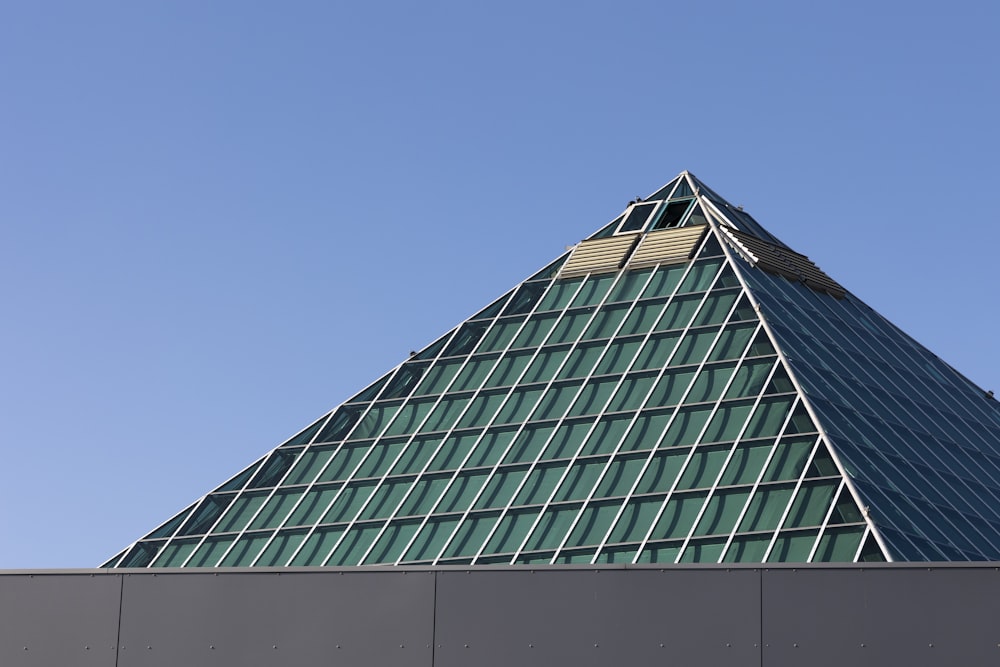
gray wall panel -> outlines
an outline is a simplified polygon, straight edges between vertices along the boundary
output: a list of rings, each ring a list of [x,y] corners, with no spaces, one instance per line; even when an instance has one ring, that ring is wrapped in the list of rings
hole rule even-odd
[[[643,664],[672,663],[690,665],[759,665],[760,619],[759,573],[753,570],[569,570],[558,568],[533,572],[527,570],[448,572],[438,574],[436,667],[457,667],[461,665],[600,665],[626,660],[639,661]]]
[[[330,572],[310,573],[193,573],[126,576],[123,594],[120,667],[196,667],[200,665],[284,665],[351,664],[431,666],[434,574],[430,572]]]
[[[821,666],[905,664],[909,665],[974,664],[1000,664],[1000,573],[994,568],[905,568],[786,569],[763,572],[763,628],[765,664],[776,667],[806,664]]]
[[[83,667],[115,667],[121,575],[85,575],[25,574],[21,575],[0,575],[0,666],[26,666],[79,665]]]

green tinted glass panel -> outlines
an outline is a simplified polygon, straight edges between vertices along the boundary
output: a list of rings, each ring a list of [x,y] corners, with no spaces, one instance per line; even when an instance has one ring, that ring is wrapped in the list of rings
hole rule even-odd
[[[593,315],[593,310],[589,308],[581,311],[568,311],[559,322],[555,326],[549,339],[547,344],[556,344],[570,342],[577,340]]]
[[[705,535],[728,534],[732,532],[750,494],[750,488],[717,491],[709,501],[704,513],[695,530],[694,535]]]
[[[509,386],[514,384],[527,366],[532,357],[533,351],[522,351],[518,352],[511,352],[503,356],[494,371],[486,381],[485,386],[492,387]]]
[[[642,412],[622,443],[622,451],[630,451],[652,449],[656,447],[664,433],[673,415],[673,411],[659,411],[655,412]]]
[[[778,444],[762,480],[766,482],[796,479],[800,476],[816,443],[816,439],[812,437],[794,437],[790,438],[783,438]]]
[[[693,407],[679,409],[674,419],[664,436],[661,446],[666,447],[682,446],[693,444],[697,441],[698,437],[711,413],[711,407]]]
[[[411,478],[393,482],[387,481],[378,488],[358,517],[358,521],[389,517],[399,505],[407,491],[411,488],[413,482]]]
[[[245,567],[251,565],[270,538],[271,532],[253,534],[249,533],[245,534],[239,538],[228,553],[219,564],[220,567]]]
[[[679,365],[693,363],[697,363],[704,359],[716,336],[716,330],[690,330],[681,340],[678,345],[677,350],[672,360],[672,364]]]
[[[347,485],[342,492],[338,499],[323,518],[323,523],[333,523],[352,520],[376,487],[377,481],[368,481],[366,482],[355,482]]]
[[[419,528],[421,522],[414,520],[390,522],[382,534],[373,545],[363,564],[371,564],[394,563],[401,555],[402,551]]]
[[[816,531],[808,531],[804,532],[784,532],[780,533],[768,557],[768,562],[805,562],[816,541]]]
[[[282,566],[286,565],[293,554],[306,537],[307,531],[301,529],[292,531],[285,530],[279,531],[258,558],[254,565],[259,567]]]
[[[269,528],[275,528],[282,523],[291,511],[293,506],[300,500],[305,490],[301,487],[297,489],[285,491],[279,490],[270,498],[250,525],[249,530]]]
[[[664,499],[661,495],[653,498],[647,497],[629,500],[625,507],[609,538],[610,543],[638,542],[644,539],[663,503]]]
[[[735,440],[742,430],[753,407],[751,402],[744,401],[736,403],[727,403],[720,405],[704,434],[703,442],[722,442]]]
[[[441,441],[440,436],[416,438],[408,444],[390,471],[390,475],[414,474],[420,472],[434,453]]]
[[[613,336],[624,319],[628,312],[631,306],[630,304],[619,304],[602,308],[597,314],[586,330],[582,338],[586,340],[606,338]]]
[[[831,507],[833,495],[839,484],[839,479],[830,481],[810,482],[804,482],[796,495],[795,501],[783,527],[789,528],[821,525]]]
[[[684,550],[679,562],[686,563],[718,563],[727,540],[724,538],[710,538],[712,539],[691,540]]]
[[[559,317],[559,313],[550,313],[546,314],[534,315],[528,319],[524,327],[515,339],[512,346],[516,348],[529,347],[537,347],[543,342],[555,323]]]
[[[645,457],[632,456],[628,458],[615,457],[597,487],[594,494],[596,498],[608,498],[626,495],[637,479],[646,461]]]
[[[580,452],[580,456],[611,453],[622,440],[631,421],[633,415],[622,415],[618,416],[601,418],[597,425],[588,438],[584,447]]]
[[[581,285],[583,279],[572,279],[570,280],[559,280],[554,282],[547,293],[538,305],[537,310],[541,311],[552,310],[561,310],[568,306],[570,301]]]
[[[392,423],[390,427],[385,431],[385,435],[389,436],[414,433],[435,404],[435,399],[424,399],[420,400],[412,400],[400,409],[396,419]],[[365,429],[365,438],[377,435],[381,432],[381,428]]]
[[[591,428],[593,423],[591,419],[585,421],[565,422],[559,426],[544,453],[544,458],[548,459],[565,458],[573,456],[579,449]]]
[[[330,464],[327,468],[320,476],[318,481],[323,482],[341,480],[347,479],[364,457],[368,450],[370,443],[354,444],[348,446],[344,446],[334,455]]]
[[[531,362],[526,371],[518,384],[526,384],[546,382],[552,380],[569,351],[569,345],[559,347],[550,347],[542,348]]]
[[[720,324],[725,321],[734,305],[740,293],[737,291],[728,291],[720,293],[712,293],[706,298],[692,324],[694,326],[699,326],[716,324]]]
[[[707,290],[714,280],[719,269],[725,261],[721,258],[707,260],[700,260],[695,262],[678,290],[679,293],[696,292]]]
[[[606,458],[599,459],[579,460],[571,466],[565,479],[559,488],[555,497],[554,501],[577,500],[584,499],[590,494],[607,462]]]
[[[308,484],[314,480],[333,455],[336,447],[323,447],[321,448],[310,448],[303,453],[284,481],[284,485]]]
[[[745,324],[731,325],[724,329],[717,343],[709,356],[709,361],[736,359],[742,356],[749,343],[750,339],[757,327],[757,323],[749,323]],[[764,354],[769,352],[758,352]]]
[[[508,470],[500,469],[488,482],[481,496],[475,504],[476,509],[502,508],[508,504],[517,488],[526,475],[526,469]]]
[[[578,416],[596,414],[603,410],[620,378],[592,379],[586,384],[569,411],[569,416]]]
[[[428,514],[438,500],[450,481],[450,477],[436,477],[430,478],[426,477],[412,485],[412,489],[398,510],[398,516],[419,516]]]
[[[421,432],[447,431],[455,426],[457,421],[470,402],[471,397],[446,397],[432,410],[428,418],[421,428]]]
[[[317,522],[341,488],[341,484],[332,484],[334,485],[315,486],[309,491],[287,521],[288,526],[298,526],[311,525]]]
[[[374,477],[380,477],[386,474],[391,466],[402,451],[406,443],[406,439],[398,439],[394,440],[382,440],[371,446],[368,455],[358,468],[354,476],[359,478]]]
[[[477,353],[500,351],[506,349],[518,332],[524,320],[523,316],[522,317],[506,318],[496,321],[483,338],[482,342],[477,349]]]
[[[687,494],[674,494],[670,499],[665,508],[650,537],[651,540],[656,540],[686,537],[690,531],[696,517],[704,504],[706,493],[701,493]]]
[[[554,430],[555,426],[527,426],[519,434],[503,460],[503,464],[530,462],[538,458],[548,439]]]
[[[574,299],[572,303],[573,307],[592,305],[602,302],[607,294],[617,274],[601,274],[603,275],[591,276],[586,280]]]
[[[457,428],[466,428],[478,426],[482,426],[490,422],[503,403],[507,395],[506,392],[502,392],[481,393],[475,398],[471,402],[467,410],[457,424]]]
[[[682,542],[678,541],[671,541],[673,542],[649,543],[636,558],[636,563],[671,563],[675,562],[681,550]]]
[[[749,532],[775,529],[791,498],[792,492],[792,487],[786,486],[760,486],[752,498],[751,503],[739,527],[739,532]]]
[[[154,564],[155,567],[180,567],[185,562],[199,542],[198,538],[187,540],[173,540],[165,547]]]
[[[459,521],[459,517],[431,517],[420,530],[404,557],[403,561],[415,561],[428,560],[436,558],[453,532]]]
[[[718,400],[736,368],[735,364],[728,363],[724,364],[715,364],[703,367],[695,379],[685,400],[686,403],[711,402]]]
[[[537,516],[537,510],[508,513],[500,522],[485,548],[485,553],[500,553],[513,552],[523,541]]]
[[[575,383],[554,385],[547,389],[532,417],[533,420],[552,419],[558,419],[565,414],[576,395],[580,391],[581,383]]]
[[[463,472],[454,479],[435,511],[440,513],[465,511],[471,507],[473,500],[483,487],[490,473],[486,470],[475,472]],[[490,493],[496,493],[496,490],[491,488]],[[486,504],[491,500],[484,500]]]
[[[210,537],[205,539],[201,546],[197,548],[191,557],[186,563],[185,567],[215,567],[218,563],[225,552],[235,540],[235,536],[228,536],[226,537]]]
[[[464,557],[472,557],[479,551],[500,515],[494,513],[487,514],[470,515],[462,524],[455,536],[442,555],[443,558]]]
[[[762,391],[775,362],[775,358],[765,358],[767,359],[748,360],[738,369],[731,385],[726,393],[726,398],[755,397]]]
[[[595,367],[605,347],[604,344],[589,344],[579,346],[571,352],[568,359],[559,374],[559,378],[571,378],[584,377],[590,375]]]
[[[771,443],[755,444],[741,443],[735,451],[720,481],[720,485],[726,486],[730,485],[749,484],[755,482],[762,472],[764,464],[772,447]]]
[[[368,410],[355,427],[349,436],[351,440],[375,437],[382,433],[384,429],[399,409],[399,404],[383,404],[379,403],[374,405]],[[399,418],[395,422],[400,422]]]
[[[550,507],[545,511],[524,546],[524,550],[556,549],[563,540],[580,510],[579,504],[570,506]]]
[[[258,493],[254,494],[246,493],[236,499],[214,529],[213,532],[219,533],[230,532],[238,532],[243,530],[267,498],[268,493]]]
[[[608,302],[627,301],[632,301],[636,299],[647,282],[652,272],[650,269],[635,271],[629,271],[625,273],[611,291],[607,300]]]
[[[744,438],[754,438],[773,437],[777,435],[789,414],[793,402],[793,398],[766,398],[761,400],[752,417],[745,433]]]
[[[526,421],[528,416],[535,406],[542,394],[543,390],[539,389],[515,389],[511,394],[507,401],[501,409],[496,418],[494,423],[501,424],[515,423]]]
[[[672,294],[684,273],[687,265],[672,265],[674,266],[661,267],[657,269],[646,288],[643,291],[642,298],[647,298],[661,296],[667,296]]]
[[[856,527],[828,528],[821,539],[812,562],[853,562],[865,530],[864,526],[854,526]]]
[[[335,549],[326,563],[330,566],[354,566],[359,564],[362,557],[372,544],[380,532],[382,524],[355,525],[345,534],[340,543]]]
[[[623,336],[648,333],[659,318],[666,302],[658,299],[653,301],[637,303],[626,319],[618,334]]]
[[[467,467],[488,466],[495,465],[501,458],[513,439],[517,431],[515,427],[503,427],[488,430],[474,450],[466,463]]]
[[[656,388],[650,398],[650,406],[671,406],[680,403],[695,376],[695,368],[665,371],[657,383]]]
[[[765,553],[770,543],[772,536],[770,532],[766,534],[750,535],[740,535],[735,537],[725,555],[724,562],[762,562]]]
[[[662,331],[686,328],[691,321],[702,299],[701,295],[689,295],[675,298],[669,305],[663,313],[661,318],[656,325],[656,331]]]
[[[642,406],[656,379],[655,375],[649,374],[642,375],[632,375],[624,380],[615,393],[607,408],[608,412],[629,411],[637,410]]]
[[[713,485],[729,453],[729,448],[712,447],[714,448],[700,448],[696,449],[678,484],[678,489],[682,490],[708,487]]]
[[[458,375],[449,391],[454,391],[475,390],[482,386],[486,377],[493,369],[499,359],[495,355],[472,357],[467,364]]]
[[[611,342],[604,356],[595,369],[595,375],[616,374],[623,373],[628,370],[639,349],[642,340],[636,339],[631,340]]]
[[[669,491],[677,478],[683,464],[687,458],[690,450],[684,449],[668,450],[659,452],[652,458],[635,491],[638,494]]]
[[[658,334],[649,338],[644,345],[633,366],[633,370],[656,369],[662,368],[667,362],[680,339],[680,333],[670,333],[668,334]]]
[[[610,503],[591,504],[583,511],[566,544],[567,548],[585,545],[599,545],[607,533],[617,513],[620,506],[618,502]],[[590,562],[588,558],[585,562]]]
[[[326,559],[344,531],[344,527],[326,527],[316,529],[305,541],[305,543],[289,564],[293,566],[322,566]],[[290,551],[287,556],[291,556]]]

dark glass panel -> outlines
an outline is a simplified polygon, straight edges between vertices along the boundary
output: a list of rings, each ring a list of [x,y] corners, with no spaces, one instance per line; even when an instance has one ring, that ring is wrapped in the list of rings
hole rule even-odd
[[[344,438],[357,422],[365,408],[364,406],[356,407],[345,406],[340,408],[336,411],[314,442],[332,442],[340,440]]]
[[[527,313],[532,310],[543,294],[548,284],[547,282],[529,282],[521,285],[503,311],[504,316]]]
[[[703,492],[682,494],[675,493],[668,502],[650,537],[651,540],[673,539],[684,539],[690,532],[696,517],[704,504],[707,493]]]
[[[148,566],[163,547],[163,542],[140,542],[133,546],[131,549],[117,566],[121,568],[140,568]]]
[[[865,529],[864,525],[839,528],[828,528],[825,532],[813,557],[812,562],[853,562]]]
[[[499,517],[498,513],[473,514],[466,518],[450,543],[442,554],[443,558],[466,557],[474,556],[482,546]]]
[[[678,201],[672,201],[668,203],[663,212],[652,228],[654,229],[663,229],[677,227],[680,223],[692,200],[682,200]]]
[[[185,536],[206,533],[235,498],[236,494],[211,494],[201,502],[181,529],[177,532],[177,536]]]
[[[654,201],[653,203],[648,203],[636,204],[628,214],[619,232],[625,232],[639,230],[644,226],[647,219],[657,205]]]
[[[454,336],[446,348],[442,356],[457,356],[469,354],[483,336],[490,324],[484,321],[478,322],[469,322],[463,325]]]
[[[556,549],[565,537],[580,510],[580,505],[569,505],[571,506],[550,507],[544,512],[533,530],[524,545],[524,550]],[[540,562],[547,562],[554,554],[550,553],[547,557],[540,557]]]
[[[381,399],[388,399],[399,398],[407,396],[417,384],[430,365],[430,362],[420,362],[416,363],[406,363],[401,366],[389,382],[382,394]]]

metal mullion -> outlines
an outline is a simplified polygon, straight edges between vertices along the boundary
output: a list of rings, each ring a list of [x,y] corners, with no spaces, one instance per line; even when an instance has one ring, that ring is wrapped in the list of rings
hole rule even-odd
[[[814,446],[796,482],[791,496],[774,530],[770,541],[762,557],[762,562],[766,562],[776,543],[778,536],[782,531],[785,523],[792,507],[795,503],[805,478],[814,459],[821,443],[818,441]],[[817,542],[819,537],[817,533]]]
[[[527,481],[530,474],[537,466],[539,460],[541,460],[541,456],[548,444],[555,435],[557,427],[565,421],[565,414],[557,420],[557,424],[552,433],[546,441],[535,460],[529,465],[528,470],[524,477],[514,491],[506,506],[502,509],[497,521],[490,530],[473,559],[473,562],[480,557],[487,544],[495,533],[499,526],[501,521],[507,516],[514,501]],[[581,331],[577,338],[570,346],[570,351],[577,349],[587,330],[599,313],[601,307],[607,303],[607,299],[611,292],[627,272],[620,269],[604,297],[598,304],[594,305],[594,310],[585,326],[581,328]],[[529,414],[529,421],[531,416],[541,403],[545,396],[545,392],[553,386],[557,381],[558,375],[568,362],[570,357],[570,352],[566,356],[560,363],[552,377],[546,384],[538,400]],[[542,512],[540,511],[521,544],[512,557],[512,561],[516,558],[528,537],[530,537],[531,533],[537,525],[546,506],[543,506]],[[586,376],[580,385],[579,389],[567,408],[567,413],[572,406],[578,399],[584,388],[588,379],[593,375],[593,370]],[[614,337],[613,336],[608,339],[607,345],[595,364],[595,368],[603,358]],[[588,279],[589,279],[595,274],[587,274],[584,281],[581,284],[581,289]],[[536,357],[538,352],[547,342],[548,335],[545,341],[541,344],[535,354]],[[530,361],[528,366],[526,366],[519,379],[525,374],[530,366]],[[518,435],[522,431],[527,422],[524,422],[518,430]],[[596,419],[588,433],[588,437],[596,425]],[[563,314],[560,319],[565,316],[565,312],[570,308],[567,304],[567,308],[563,310]],[[556,329],[554,325],[549,335]],[[578,295],[580,290],[574,294],[574,298]],[[484,490],[486,485],[481,488],[480,493]],[[502,463],[502,459],[498,462],[498,466]],[[624,317],[619,327],[624,323]],[[644,286],[648,285],[649,278]],[[634,307],[634,302],[629,311]],[[511,443],[513,446],[514,439]],[[651,272],[650,278],[653,276]]]
[[[578,459],[582,450],[591,435],[597,427],[601,416],[623,383],[627,374],[641,353],[642,346],[653,333],[652,329],[644,335],[640,345],[600,411],[596,413],[596,417],[576,450],[568,462],[538,514],[516,550],[512,560],[516,560],[539,523],[543,514],[552,505],[552,500],[567,477],[572,466]],[[555,436],[559,428],[566,420],[569,411],[579,398],[587,384],[594,376],[594,372],[606,355],[630,315],[634,310],[639,299],[634,299],[620,322],[612,333],[590,372],[584,378],[577,393],[567,409],[567,413],[560,417],[553,431],[539,452],[529,471],[534,470],[548,445]],[[567,532],[556,549],[553,561],[579,520],[579,517],[589,500],[589,496],[584,501],[577,516],[572,522]],[[616,279],[595,312],[599,312],[600,308],[607,304],[607,299],[614,288],[626,274],[628,270],[621,270]],[[675,286],[664,305],[660,315],[664,312],[672,301],[681,283],[690,271],[690,266]],[[653,268],[638,294],[642,294],[649,285],[659,268],[658,264]],[[573,345],[573,349],[577,349],[587,329],[584,329]],[[568,354],[556,373],[562,369],[569,358]],[[609,455],[608,465],[611,461],[617,449]],[[634,420],[634,416],[626,430],[626,435]],[[526,475],[521,486],[528,480]],[[520,486],[512,498],[520,491]],[[601,476],[594,485],[599,484]]]
[[[830,506],[825,514],[818,533],[816,540],[807,557],[806,562],[812,562],[821,541],[824,536],[831,517],[836,508],[841,492],[846,487],[846,483],[842,478],[832,497],[832,501]]]
[[[860,494],[848,477],[845,467],[838,454],[830,444],[829,439],[818,415],[809,401],[805,399],[804,389],[792,368],[786,356],[778,344],[778,338],[773,331],[761,312],[761,305],[750,288],[740,268],[732,256],[732,247],[726,242],[722,242],[720,245],[735,274],[750,302],[759,315],[760,322],[784,366],[789,378],[806,410],[820,434],[820,440],[823,441],[841,475],[847,482],[848,487],[858,506],[862,506]],[[871,529],[880,548],[888,561],[892,561],[888,548],[878,531],[874,529],[874,525],[870,517],[865,516],[865,522]],[[710,227],[719,234],[717,222],[709,218]]]
[[[613,462],[615,457],[620,451],[622,442],[634,426],[643,407],[648,402],[649,398],[656,389],[656,384],[666,371],[669,366],[670,359],[672,359],[677,349],[676,345],[670,355],[656,375],[655,379],[633,415],[626,429],[623,438],[610,454],[607,462],[595,482],[594,486],[588,495],[584,500],[581,510],[573,520],[570,526],[556,550],[551,561],[554,563],[560,552],[564,547],[567,540],[581,518],[584,510],[588,507],[593,498],[594,494]],[[683,330],[681,336],[678,340],[678,345],[686,333],[690,330],[692,322],[696,319],[709,296],[712,292],[713,288],[717,283],[722,271],[721,267],[719,271],[715,276],[711,284],[706,290],[695,312],[692,314],[691,319]],[[584,439],[573,458],[572,458],[559,481],[553,490],[543,507],[542,513],[550,505],[554,497],[560,486],[569,472],[571,466],[576,461],[583,446],[587,441]],[[688,264],[687,268],[667,300],[664,304],[660,314],[661,317],[674,301],[680,286],[689,274],[696,260],[692,260]],[[614,390],[604,405],[605,408],[614,399],[615,393],[623,384],[629,370],[626,370],[622,375]],[[622,506],[626,503],[631,494],[631,490],[634,489],[649,463],[649,457],[647,461],[640,470],[630,492],[626,496]],[[654,335],[655,323],[653,328],[643,337],[643,345]],[[642,345],[639,346],[629,365],[629,369],[641,353]],[[726,321],[728,321],[738,303],[738,298],[727,315]],[[648,285],[656,271],[660,269],[662,265],[657,265],[647,281]],[[624,324],[624,319],[615,332],[616,336]],[[588,438],[597,424],[597,420],[596,421],[587,435]],[[617,514],[615,518],[612,522],[611,526],[613,529],[614,523],[618,519]],[[709,349],[713,348],[718,339],[718,336]],[[720,333],[725,327],[724,323],[720,328]],[[630,313],[634,308],[636,303],[633,303]],[[686,396],[688,391],[690,391],[690,385],[684,395]],[[600,546],[595,554],[599,553]],[[704,359],[701,365],[704,366]],[[692,385],[695,379],[692,378]],[[614,336],[610,339],[614,341]],[[653,451],[656,451],[654,446]]]
[[[483,430],[459,465],[436,501],[432,506],[430,510],[424,517],[414,534],[407,543],[401,553],[400,559],[402,559],[410,548],[440,503],[464,468],[465,464],[473,454],[492,424],[492,421],[496,416],[505,406],[507,401],[518,386],[519,382],[524,376],[531,364],[538,354],[548,336],[543,341],[535,350],[525,367],[513,382],[507,392],[503,401],[487,422],[482,428]],[[452,533],[445,542],[437,556],[434,559],[435,565],[440,557],[460,528],[462,523],[471,510],[471,508],[479,498],[486,485],[495,473],[497,468],[501,465],[503,458],[511,448],[517,436],[523,428],[523,424],[518,429],[514,436],[501,455],[497,463],[493,466],[482,487],[472,500],[470,506],[463,514]],[[501,353],[497,360],[497,364],[491,369],[490,373],[494,372],[505,354],[511,350],[514,342],[526,325],[532,315],[538,312],[537,307],[544,299],[549,290],[554,286],[558,279],[552,279],[545,291],[533,308],[527,315],[515,334]],[[580,284],[567,303],[560,311],[560,319],[568,309],[573,300],[580,292],[586,280],[582,280]],[[473,398],[483,391],[481,386],[475,393]],[[433,460],[433,455],[428,461],[428,466]],[[455,378],[452,379],[452,384],[458,376],[457,372]],[[463,366],[463,368],[468,364],[468,358]],[[471,406],[472,400],[466,408],[466,410]],[[469,356],[471,359],[472,353]]]
[[[695,517],[690,530],[681,547],[679,554],[683,554],[694,534],[699,522],[704,515],[709,503],[717,491],[719,483],[739,445],[757,410],[780,363],[776,358],[762,388],[755,399],[744,424],[737,435],[711,487],[705,501]],[[724,393],[730,387],[738,369],[738,364],[717,403],[713,414],[717,413],[719,407],[724,400]],[[752,344],[752,340],[748,345],[739,363],[742,364],[746,353]],[[720,555],[720,561],[728,542],[728,538]],[[750,503],[750,495],[745,502]],[[683,469],[678,477],[683,473]]]
[[[484,384],[475,389],[468,403],[456,419],[454,424],[448,429],[420,472],[417,475],[413,483],[396,506],[375,538],[372,543],[362,556],[359,562],[363,562],[388,527],[389,523],[395,518],[399,509],[406,501],[416,486],[416,483],[422,479],[427,469],[448,438],[454,431],[458,424],[471,407],[474,400],[483,392],[486,380],[492,375],[500,364],[504,356],[511,348],[515,339],[525,327],[531,315],[537,312],[537,306],[541,303],[545,296],[556,282],[556,280],[552,279],[532,309],[527,314],[508,344],[499,353],[493,365],[483,379]],[[417,429],[411,436],[403,450],[393,463],[393,467],[406,451],[416,437],[420,429],[440,402],[449,391],[464,369],[468,366],[470,361],[476,352],[474,348],[467,356],[454,376],[449,382],[436,403]],[[430,512],[423,519],[414,534],[407,543],[401,553],[400,558],[402,558],[410,547],[424,525],[440,501],[448,491],[461,470],[462,466],[460,465],[456,472],[443,490],[437,501],[432,507]],[[476,440],[463,460],[462,465],[469,458],[485,434],[488,427],[489,421]],[[502,314],[502,309],[493,320],[488,332],[496,324]],[[490,419],[492,421],[505,404],[501,404]],[[379,487],[392,470],[392,466],[390,466],[386,474],[379,483]],[[511,293],[515,293],[524,283],[520,283]],[[516,386],[515,382],[508,393],[508,398]],[[581,286],[574,294],[574,299],[583,283],[581,281]],[[358,512],[363,512],[368,502]],[[526,365],[525,371],[528,369]],[[396,562],[400,562],[398,558]],[[562,312],[565,312],[565,307]]]

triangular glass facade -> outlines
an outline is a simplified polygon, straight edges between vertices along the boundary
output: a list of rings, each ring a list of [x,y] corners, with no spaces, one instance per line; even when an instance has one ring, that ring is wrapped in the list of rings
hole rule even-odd
[[[317,566],[404,564],[767,562],[1000,559],[1000,412],[997,402],[853,297],[803,256],[790,249],[686,171],[647,199],[634,202],[616,220],[107,563],[111,567]]]

